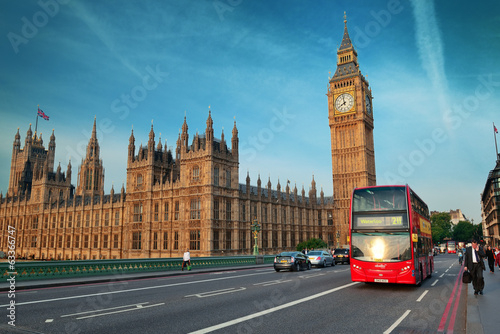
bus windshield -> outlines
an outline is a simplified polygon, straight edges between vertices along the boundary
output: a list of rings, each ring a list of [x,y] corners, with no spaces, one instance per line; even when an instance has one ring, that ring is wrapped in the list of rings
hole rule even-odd
[[[380,232],[366,233],[352,232],[351,238],[352,256],[353,259],[372,262],[394,262],[410,260],[412,256],[411,252],[410,233],[406,232],[378,233]]]
[[[405,187],[378,187],[376,188],[355,189],[353,196],[353,212],[382,211],[407,210],[407,204],[405,192]]]

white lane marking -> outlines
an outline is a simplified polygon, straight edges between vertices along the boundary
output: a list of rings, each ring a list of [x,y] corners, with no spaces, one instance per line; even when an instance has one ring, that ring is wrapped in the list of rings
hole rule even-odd
[[[258,283],[252,284],[255,286],[261,285],[263,286],[267,286],[271,285],[284,283],[293,281],[291,280],[273,280],[275,281],[271,281]]]
[[[218,275],[230,273],[234,273],[237,271],[222,271],[224,272],[220,272],[210,273],[210,275]]]
[[[383,334],[388,334],[392,332],[405,318],[411,311],[412,310],[407,310],[390,328],[383,332]]]
[[[430,290],[425,290],[422,294],[416,301],[416,302],[420,302],[428,292]]]
[[[445,273],[449,271],[449,269],[447,269],[446,268]]]
[[[207,333],[227,327],[258,317],[280,310],[302,303],[318,298],[337,291],[360,283],[358,282],[354,282],[349,284],[342,286],[313,295],[294,301],[278,306],[259,312],[246,316],[229,321],[193,332],[190,334],[198,334]]]
[[[16,305],[24,305],[42,303],[64,300],[83,298],[105,295],[110,294],[125,293],[130,292],[147,290],[154,289],[170,287],[185,285],[202,283],[214,281],[230,279],[259,275],[268,274],[273,272],[262,272],[260,273],[249,274],[243,275],[238,275],[226,277],[215,278],[197,281],[184,282],[176,283],[154,286],[114,291],[105,292],[89,294],[73,296],[56,298],[43,300],[39,300],[26,302],[16,303]],[[6,304],[4,305],[0,305],[0,307],[7,307],[11,304]]]
[[[85,314],[94,313],[104,311],[112,310],[129,307],[141,307],[146,304],[149,304],[149,302],[146,302],[142,303],[137,303],[129,305],[126,305],[115,307],[103,309],[93,310],[75,313],[71,314],[62,315],[59,317],[64,317],[77,316]]]
[[[299,276],[299,277],[304,279],[316,277],[320,276],[324,276],[326,274],[322,273],[318,273],[320,274],[306,275]]]
[[[44,322],[49,323],[53,322],[53,319],[48,319]]]
[[[437,278],[431,285],[431,286],[435,286],[439,280]]]
[[[164,303],[160,303],[158,304],[143,306],[141,305],[135,308],[127,309],[116,311],[111,312],[103,313],[92,315],[75,318],[78,320],[79,320],[96,317],[108,315],[120,313],[131,311],[141,310],[141,309],[159,306],[166,304]]]
[[[441,278],[446,274],[444,272],[443,274],[438,277]]]
[[[195,297],[202,298],[209,297],[222,294],[231,293],[246,290],[246,288],[245,287],[241,287],[238,289],[234,288],[230,288],[212,291],[200,293],[198,294],[187,295],[184,297]]]

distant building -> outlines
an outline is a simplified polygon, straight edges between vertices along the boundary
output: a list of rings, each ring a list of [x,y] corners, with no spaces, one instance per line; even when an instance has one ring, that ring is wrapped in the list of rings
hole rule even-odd
[[[449,213],[451,218],[451,222],[453,225],[457,225],[459,221],[469,221],[469,219],[462,213],[461,209],[457,209],[455,210],[451,210],[448,212],[445,213]],[[436,211],[431,211],[431,216],[435,214],[441,213],[442,212]]]
[[[459,221],[469,221],[463,214],[461,210],[459,209],[455,210],[450,210],[451,221],[453,225],[457,225]]]
[[[485,238],[486,242],[494,247],[500,246],[500,168],[500,155],[498,155],[495,168],[489,172],[483,192],[481,194],[482,221],[484,238]]]

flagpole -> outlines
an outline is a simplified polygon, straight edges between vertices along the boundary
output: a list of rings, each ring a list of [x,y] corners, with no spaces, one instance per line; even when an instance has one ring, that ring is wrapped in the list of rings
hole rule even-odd
[[[37,129],[38,119],[39,118],[38,114],[39,104],[38,106],[36,119],[35,134],[37,133]]]
[[[494,133],[495,144],[496,150],[496,160],[500,159],[498,157],[498,152],[497,139],[496,137],[497,129],[494,124],[494,123],[493,121]]]

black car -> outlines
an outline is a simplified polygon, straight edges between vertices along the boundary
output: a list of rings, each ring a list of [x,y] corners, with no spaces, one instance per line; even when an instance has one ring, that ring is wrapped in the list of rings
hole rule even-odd
[[[285,269],[289,270],[300,271],[300,268],[310,270],[311,268],[311,263],[308,257],[301,252],[297,251],[291,251],[287,252],[283,252],[277,255],[274,260],[274,269],[278,272]]]
[[[335,264],[339,263],[343,263],[350,264],[349,249],[342,249],[338,248],[340,249],[335,249],[333,256],[334,258]]]

